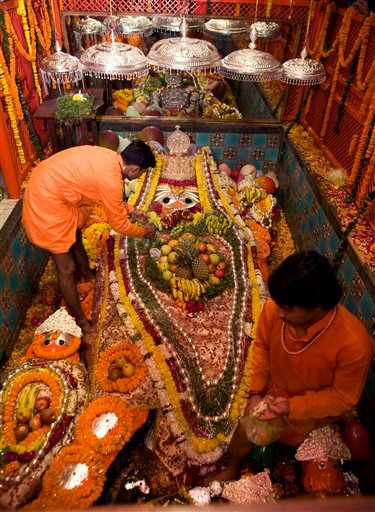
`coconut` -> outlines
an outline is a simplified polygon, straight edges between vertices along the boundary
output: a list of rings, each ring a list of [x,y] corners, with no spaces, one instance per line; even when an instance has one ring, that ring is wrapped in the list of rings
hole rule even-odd
[[[154,141],[160,143],[158,144],[163,145],[164,141],[164,137],[163,133],[158,127],[154,126],[147,126],[140,131],[138,135],[138,138],[143,141],[146,142]]]
[[[113,131],[111,130],[105,130],[99,133],[99,146],[103,147],[117,151],[117,149],[119,145],[119,138],[117,134]]]

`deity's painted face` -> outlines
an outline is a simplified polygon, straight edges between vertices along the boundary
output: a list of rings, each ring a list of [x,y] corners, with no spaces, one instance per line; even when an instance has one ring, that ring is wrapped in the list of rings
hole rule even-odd
[[[198,192],[196,187],[179,187],[167,185],[158,186],[155,196],[154,200],[162,204],[165,209],[170,210],[179,210],[188,209],[193,207],[199,203],[199,199]]]
[[[302,483],[306,492],[324,492],[334,494],[342,492],[345,490],[345,483],[341,461],[335,459],[329,458],[326,460],[316,460],[303,462],[303,474]]]
[[[78,351],[80,344],[80,338],[74,336],[70,334],[58,330],[56,331],[51,331],[34,335],[32,346],[33,355],[45,359],[62,359],[74,355]]]

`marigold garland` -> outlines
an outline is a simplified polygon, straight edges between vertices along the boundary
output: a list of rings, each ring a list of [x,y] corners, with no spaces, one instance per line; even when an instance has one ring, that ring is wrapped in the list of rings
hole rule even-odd
[[[362,79],[364,61],[367,49],[369,32],[372,24],[372,20],[375,15],[371,14],[365,20],[360,30],[355,42],[351,46],[349,54],[346,58],[344,54],[350,30],[352,18],[355,9],[351,7],[346,10],[339,32],[336,39],[338,42],[338,58],[334,72],[328,100],[323,121],[320,136],[324,137],[326,133],[339,77],[341,69],[346,68],[350,65],[358,49],[360,48],[360,52],[357,75],[357,86],[361,91],[365,90],[368,85],[371,81],[375,72],[375,62],[373,62],[365,79]],[[322,53],[321,57],[326,55]]]
[[[36,52],[36,39],[34,25],[30,19],[30,25],[27,16],[26,8],[24,0],[19,0],[17,12],[21,16],[23,27],[25,37],[29,53],[29,55],[33,55],[34,47]],[[33,72],[34,82],[39,99],[40,102],[42,102],[42,95],[39,78],[38,72],[36,64],[36,57],[35,60],[31,61],[32,70]]]
[[[49,407],[56,416],[58,414],[62,390],[62,385],[56,381],[61,379],[53,370],[44,368],[36,368],[34,369],[21,372],[14,377],[10,382],[3,397],[3,432],[5,442],[11,445],[21,444],[28,447],[29,444],[34,442],[39,436],[45,433],[45,429],[42,428],[30,433],[21,443],[16,443],[15,431],[16,427],[15,410],[18,395],[23,388],[29,384],[43,382],[49,389],[51,394]]]
[[[128,201],[127,203],[132,206],[134,207],[136,205],[141,193],[146,179],[147,173],[143,173],[140,177],[138,181],[137,187],[134,193]]]
[[[46,499],[41,501],[48,508],[77,509],[89,507],[101,494],[105,479],[105,472],[106,466],[102,455],[91,450],[86,446],[80,446],[75,444],[64,448],[53,460],[43,477],[43,494]],[[77,464],[85,464],[88,468],[88,477],[79,485],[69,489],[62,486],[62,480],[65,472]]]
[[[211,213],[213,210],[208,196],[204,173],[202,168],[203,158],[203,154],[197,154],[195,158],[196,175],[197,185],[199,200],[201,204],[204,213]]]
[[[112,396],[105,396],[92,401],[81,415],[78,421],[76,429],[76,441],[83,446],[88,446],[95,452],[106,455],[120,450],[130,438],[134,430],[131,410],[120,397]],[[102,437],[98,437],[93,430],[93,424],[100,416],[110,412],[117,416],[117,424],[112,428]]]
[[[20,104],[17,90],[17,99],[15,99],[15,91],[13,89],[12,84],[16,87],[14,80],[11,78],[2,48],[0,45],[0,89],[2,90],[6,107],[9,117],[15,143],[20,163],[23,164],[27,161],[23,150],[23,145],[18,126],[17,116],[21,120],[23,115],[21,106]]]
[[[129,393],[138,387],[144,378],[145,372],[145,365],[139,350],[135,345],[126,342],[111,346],[100,355],[96,370],[96,376],[99,386],[104,390],[110,392],[119,391],[123,393]],[[119,356],[124,356],[128,361],[134,365],[135,369],[134,375],[130,377],[125,377],[112,381],[108,379],[108,374],[110,367],[114,364],[116,359]]]
[[[147,211],[155,195],[155,192],[158,185],[161,173],[163,166],[164,159],[162,154],[158,154],[156,157],[156,164],[153,170],[148,172],[152,172],[151,180],[147,190],[147,194],[140,208],[143,211]],[[136,203],[131,203],[134,204]]]
[[[95,269],[98,255],[101,253],[110,232],[111,226],[107,223],[93,223],[83,231],[82,237],[82,241],[87,254],[89,259],[90,268]]]

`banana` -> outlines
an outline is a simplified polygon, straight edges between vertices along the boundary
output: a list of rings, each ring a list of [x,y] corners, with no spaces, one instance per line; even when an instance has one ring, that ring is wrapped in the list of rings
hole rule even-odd
[[[34,414],[35,401],[40,390],[40,386],[36,384],[32,384],[30,385],[26,385],[21,391],[18,396],[18,404],[16,417],[19,422],[24,423],[30,420]]]
[[[181,290],[178,290],[177,292],[178,296],[178,300],[182,302],[184,301],[184,299],[183,294]]]

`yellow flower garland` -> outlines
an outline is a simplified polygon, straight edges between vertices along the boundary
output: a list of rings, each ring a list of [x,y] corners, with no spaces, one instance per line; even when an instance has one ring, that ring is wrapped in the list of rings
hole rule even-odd
[[[121,449],[130,438],[134,430],[131,411],[125,403],[120,397],[112,396],[105,396],[92,401],[80,416],[76,428],[76,441],[83,446],[87,446],[95,452],[105,455],[120,451]],[[107,413],[114,413],[117,417],[117,424],[106,433],[103,437],[98,437],[93,430],[93,424],[97,418]]]
[[[134,193],[130,199],[128,200],[128,204],[134,207],[137,202],[143,187],[146,177],[146,173],[143,173],[140,177],[138,181],[137,187]]]
[[[90,268],[95,268],[97,260],[98,255],[102,252],[103,247],[110,233],[111,227],[108,223],[104,223],[94,223],[85,229],[82,235],[82,242],[88,256],[90,265]]]
[[[1,45],[0,48],[0,89],[2,90],[8,114],[20,163],[22,164],[27,163],[23,149],[23,145],[18,126],[17,116],[21,120],[23,116],[21,106],[19,102],[18,91],[14,90],[15,82],[14,83],[15,75],[11,76],[12,71],[9,71],[3,52]]]
[[[152,172],[152,176],[151,181],[148,187],[147,194],[143,203],[140,208],[143,211],[147,211],[155,195],[155,192],[158,185],[163,165],[164,160],[162,154],[158,154],[156,158],[156,164]]]
[[[35,31],[34,29],[30,30],[30,26],[28,22],[26,9],[24,0],[19,0],[17,12],[21,16],[25,38],[28,47],[29,55],[33,55],[33,49],[36,45]],[[31,62],[34,80],[34,82],[39,99],[40,103],[43,100],[42,95],[39,78],[38,72],[36,64],[36,57],[35,60]]]
[[[200,202],[202,206],[204,213],[211,213],[213,210],[208,196],[207,189],[205,182],[204,174],[202,168],[202,163],[204,154],[197,154],[195,158],[196,177],[198,193]]]

